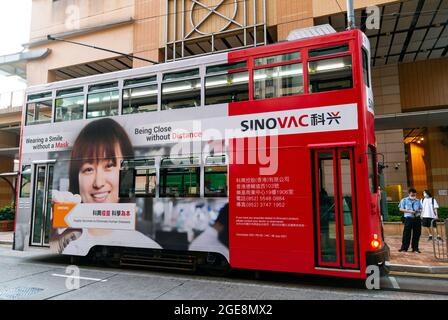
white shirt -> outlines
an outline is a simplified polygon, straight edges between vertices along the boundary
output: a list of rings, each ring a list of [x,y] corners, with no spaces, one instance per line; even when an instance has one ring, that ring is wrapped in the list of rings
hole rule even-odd
[[[422,217],[425,218],[430,218],[434,219],[435,218],[435,214],[434,209],[440,208],[436,200],[434,198],[434,207],[432,203],[432,198],[424,198],[422,201],[422,208],[423,206],[422,213]]]

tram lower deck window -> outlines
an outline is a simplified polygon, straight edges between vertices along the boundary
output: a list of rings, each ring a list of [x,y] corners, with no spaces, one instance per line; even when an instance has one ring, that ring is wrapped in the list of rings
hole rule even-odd
[[[160,169],[160,197],[200,197],[200,167],[186,167],[184,168],[164,168]]]
[[[353,87],[352,64],[351,56],[340,57],[318,60],[309,62],[308,70],[309,76],[309,89],[311,93],[323,92],[328,91],[351,88]]]
[[[209,167],[205,167],[204,180],[204,195],[207,197],[227,197],[227,166],[211,166]]]
[[[120,171],[120,183],[119,196],[123,198],[142,197],[156,197],[156,168],[144,168],[140,169],[136,168],[130,168],[128,169],[124,169]]]
[[[31,166],[27,165],[26,166],[22,166],[21,178],[20,191],[20,197],[23,198],[28,198],[30,197],[31,183]]]

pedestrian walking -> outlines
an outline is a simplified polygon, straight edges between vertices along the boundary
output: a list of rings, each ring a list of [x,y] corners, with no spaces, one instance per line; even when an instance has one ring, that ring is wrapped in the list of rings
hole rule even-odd
[[[421,201],[422,205],[422,223],[423,227],[427,230],[428,237],[428,241],[432,241],[435,236],[438,241],[443,240],[438,233],[437,230],[436,220],[438,219],[438,210],[439,206],[436,199],[432,197],[432,194],[427,189],[423,193],[424,197]]]
[[[411,241],[411,235],[412,237],[412,248],[413,252],[420,253],[419,246],[419,241],[421,233],[421,221],[420,216],[422,208],[422,204],[417,198],[417,193],[414,188],[410,188],[408,192],[408,197],[402,199],[399,205],[399,209],[404,215],[404,226],[401,249],[398,251],[403,252],[407,252],[409,248]]]

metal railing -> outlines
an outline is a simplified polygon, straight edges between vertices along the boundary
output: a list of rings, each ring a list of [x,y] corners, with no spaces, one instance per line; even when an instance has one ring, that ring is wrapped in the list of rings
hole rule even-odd
[[[22,107],[23,107],[25,94],[25,90],[19,90],[15,91],[5,92],[0,92],[0,113],[4,113],[21,111]]]
[[[448,262],[448,238],[447,240],[448,232],[448,224],[446,220],[436,222],[434,219],[431,223],[431,228],[436,231],[432,238],[433,244],[434,256],[438,261]],[[436,223],[436,226],[433,225]],[[440,238],[437,237],[440,235]]]

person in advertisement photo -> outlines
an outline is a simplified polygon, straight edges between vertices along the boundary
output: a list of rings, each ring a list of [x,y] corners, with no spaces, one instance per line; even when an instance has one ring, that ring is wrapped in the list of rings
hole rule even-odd
[[[133,148],[129,138],[122,126],[112,119],[101,119],[90,123],[82,129],[74,143],[69,164],[69,190],[64,192],[53,190],[52,203],[74,203],[81,206],[87,203],[105,204],[110,203],[120,203],[119,192],[119,181],[120,163],[125,158],[132,158],[134,154]],[[121,230],[101,228],[87,228],[78,229],[68,228],[54,230],[51,246],[59,252],[77,255],[89,250],[91,245],[108,244],[112,241],[124,241],[140,247],[153,248],[161,248],[156,242],[139,232],[130,230]]]

